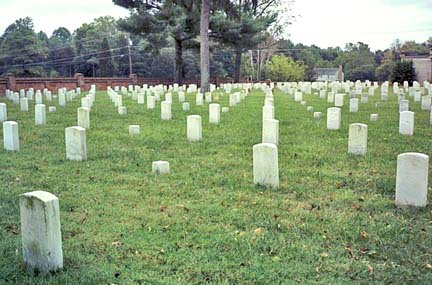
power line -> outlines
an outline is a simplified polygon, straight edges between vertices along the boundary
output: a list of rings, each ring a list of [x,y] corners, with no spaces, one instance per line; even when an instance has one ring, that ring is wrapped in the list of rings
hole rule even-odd
[[[70,44],[66,43],[60,43],[64,45],[64,47],[56,48],[52,49],[48,47],[48,50],[49,52],[54,51],[61,50],[69,48],[73,48],[73,45],[71,44],[83,44],[100,41],[102,39],[94,39],[90,40],[80,40],[82,41],[71,40]],[[19,51],[26,51],[26,49],[23,49],[15,51],[18,52],[20,56],[25,55],[30,55],[34,53],[33,51],[30,51],[22,53]],[[107,37],[112,37],[116,36],[109,33],[105,34],[97,35],[99,36],[104,37],[109,36]],[[16,55],[8,54],[3,54],[5,55],[1,55],[0,58],[5,58],[10,56],[11,57],[15,56]]]
[[[9,68],[18,67],[43,65],[47,63],[53,63],[53,62],[65,64],[68,63],[72,63],[75,59],[89,56],[113,51],[122,49],[127,47],[129,46],[124,46],[122,47],[116,48],[97,52],[93,53],[86,54],[78,56],[75,56],[63,58],[52,60],[38,62],[25,64],[26,63],[6,66],[2,66],[1,68],[5,69]],[[68,61],[73,60],[69,62],[61,62],[64,61]]]

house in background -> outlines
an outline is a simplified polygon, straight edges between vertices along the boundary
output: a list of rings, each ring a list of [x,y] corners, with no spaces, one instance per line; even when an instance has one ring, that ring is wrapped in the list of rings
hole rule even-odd
[[[316,81],[320,81],[325,82],[325,81],[329,82],[338,81],[344,81],[344,75],[342,65],[340,65],[339,68],[314,68],[314,70]]]
[[[412,61],[416,74],[416,81],[422,83],[426,81],[432,82],[432,48],[429,53],[421,53],[405,52],[401,54],[401,60],[404,61]]]

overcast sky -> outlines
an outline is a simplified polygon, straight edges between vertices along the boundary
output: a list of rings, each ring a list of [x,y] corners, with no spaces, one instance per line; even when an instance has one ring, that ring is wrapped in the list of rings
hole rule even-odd
[[[397,38],[404,40],[414,40],[418,42],[423,42],[432,35],[432,0],[296,0],[293,13],[301,15],[294,24],[288,27],[291,40],[305,44],[314,44],[324,48],[330,46],[339,46],[343,47],[345,43],[361,41],[368,44],[374,49],[384,49],[390,46],[391,42]],[[83,23],[90,23],[95,17],[110,15],[116,18],[128,16],[127,10],[114,5],[111,0],[76,0],[72,1],[56,0],[0,0],[0,33],[3,33],[6,27],[20,17],[29,16],[33,19],[36,31],[42,30],[50,36],[53,30],[58,27],[63,26],[72,31],[77,28]]]

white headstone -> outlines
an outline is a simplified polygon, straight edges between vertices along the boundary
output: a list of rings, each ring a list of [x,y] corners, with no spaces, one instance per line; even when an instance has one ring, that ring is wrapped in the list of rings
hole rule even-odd
[[[190,109],[190,103],[186,102],[185,101],[182,105],[182,110],[185,111],[189,111]]]
[[[153,96],[147,96],[147,109],[154,109],[155,107],[155,97]]]
[[[122,107],[118,107],[118,114],[121,115],[126,115],[127,113],[127,108],[124,106],[120,106]]]
[[[72,126],[74,127],[69,127],[65,129],[66,153],[66,158],[69,160],[79,161],[83,161],[87,159],[86,135],[86,130],[79,126]]]
[[[203,95],[204,94],[198,93],[196,95],[196,105],[199,105],[197,106],[203,105],[203,100],[204,102]]]
[[[35,191],[20,195],[19,203],[20,207],[21,224],[22,246],[24,262],[28,270],[32,273],[36,271],[44,274],[56,271],[63,267],[63,261],[62,244],[60,222],[59,199],[54,195],[44,191]]]
[[[253,168],[254,184],[272,188],[276,189],[279,188],[279,179],[278,156],[278,149],[276,145],[271,143],[261,143],[253,146]]]
[[[54,106],[49,106],[48,111],[49,112],[56,112],[56,107]]]
[[[170,120],[172,119],[171,104],[170,102],[164,101],[162,102],[161,103],[161,120]]]
[[[20,107],[21,111],[26,112],[30,111],[29,110],[28,98],[24,97],[20,99]]]
[[[220,124],[220,105],[216,103],[212,103],[210,104],[209,105],[209,123],[212,124]]]
[[[414,112],[408,111],[402,111],[404,112],[400,112],[399,125],[399,133],[403,135],[407,135],[412,136],[414,133]]]
[[[8,121],[7,120],[7,105],[4,103],[0,103],[0,122]]]
[[[352,112],[358,112],[359,100],[358,98],[353,98],[351,99],[350,100],[349,111]]]
[[[187,117],[187,137],[190,142],[193,142],[202,140],[202,127],[201,116],[197,115],[190,115],[188,116]]]
[[[3,131],[4,149],[10,151],[19,151],[19,140],[18,127],[18,123],[14,121],[4,121],[3,124]]]
[[[43,104],[36,104],[35,107],[35,124],[38,125],[46,125],[46,106]]]
[[[322,116],[322,112],[315,112],[314,111],[313,116],[315,119],[320,119]]]
[[[278,120],[270,119],[265,119],[264,121],[263,119],[262,138],[262,143],[271,143],[277,145],[278,145],[279,139],[279,122]]]
[[[139,93],[137,96],[137,103],[140,104],[144,104],[145,102],[145,95],[143,93]]]
[[[370,117],[370,121],[378,121],[379,115],[377,114],[371,114]]]
[[[399,112],[408,111],[409,111],[409,100],[401,100],[399,103]]]
[[[330,130],[339,130],[341,126],[341,109],[337,107],[331,107],[327,109],[327,129]]]
[[[156,161],[152,162],[152,173],[159,174],[168,174],[169,172],[169,162],[167,161]]]
[[[344,94],[340,93],[337,93],[335,96],[334,101],[335,107],[342,107],[344,104]]]
[[[429,110],[427,111],[431,110],[431,96],[422,96],[421,103],[421,109],[424,110]]]
[[[348,149],[348,153],[356,155],[365,155],[367,152],[367,145],[368,127],[367,125],[358,123],[354,123],[349,125],[349,130]]]
[[[90,129],[90,112],[88,108],[84,107],[81,107],[77,109],[77,125],[85,129]]]
[[[426,206],[427,202],[428,180],[429,156],[421,153],[403,153],[398,156],[397,164],[396,185],[396,195],[395,204],[398,206],[410,206],[421,207]]]
[[[228,113],[229,111],[229,107],[222,107],[222,113]]]
[[[139,135],[140,133],[140,126],[138,125],[129,125],[129,134],[133,136],[134,135]]]
[[[262,119],[264,120],[269,119],[273,119],[275,118],[275,114],[274,107],[272,106],[265,106],[262,108],[263,112]]]
[[[66,106],[66,97],[64,93],[59,93],[58,95],[59,105],[62,106]]]

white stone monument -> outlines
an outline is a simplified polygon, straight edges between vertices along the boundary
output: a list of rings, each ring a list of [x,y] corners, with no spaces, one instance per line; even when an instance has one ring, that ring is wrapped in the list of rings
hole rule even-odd
[[[188,116],[187,117],[187,137],[190,142],[193,142],[202,140],[202,125],[201,116],[197,115],[190,115]]]
[[[170,169],[169,166],[169,162],[167,161],[155,161],[153,162],[152,163],[152,173],[159,174],[168,174]]]
[[[90,111],[88,108],[84,107],[81,107],[77,109],[77,125],[85,129],[90,129]]]
[[[395,204],[398,206],[407,206],[424,207],[427,203],[429,156],[421,153],[420,153],[403,153],[398,156],[397,163],[396,186],[396,195]]]
[[[37,271],[43,274],[57,271],[63,268],[63,258],[60,222],[59,199],[54,195],[44,191],[34,191],[20,195],[19,201],[20,207],[22,246],[24,262],[28,270],[33,273]]]
[[[66,153],[66,157],[68,160],[79,161],[83,161],[87,159],[86,135],[86,129],[79,126],[72,126],[74,127],[69,127],[65,129]]]
[[[279,189],[279,179],[278,156],[278,149],[276,145],[271,143],[261,143],[253,146],[253,168],[254,184],[272,188],[275,189]]]
[[[209,123],[212,124],[220,124],[220,104],[215,103],[211,103],[210,105],[209,103]]]
[[[365,155],[367,152],[367,144],[368,130],[368,126],[364,124],[358,123],[354,123],[349,125],[348,151],[348,153],[356,155]]]
[[[18,123],[14,121],[4,121],[3,124],[3,131],[4,149],[10,151],[19,151],[19,138],[18,127]]]
[[[404,112],[400,112],[399,125],[399,133],[403,135],[407,135],[412,136],[414,133],[414,112],[410,111],[402,111]]]
[[[278,145],[279,139],[279,121],[274,119],[265,119],[264,121],[263,119],[262,138],[262,143],[271,143],[277,145]]]
[[[341,109],[337,107],[331,107],[327,109],[327,129],[330,130],[339,130],[341,126]]]
[[[35,125],[46,125],[46,106],[43,104],[36,104],[35,107]]]

